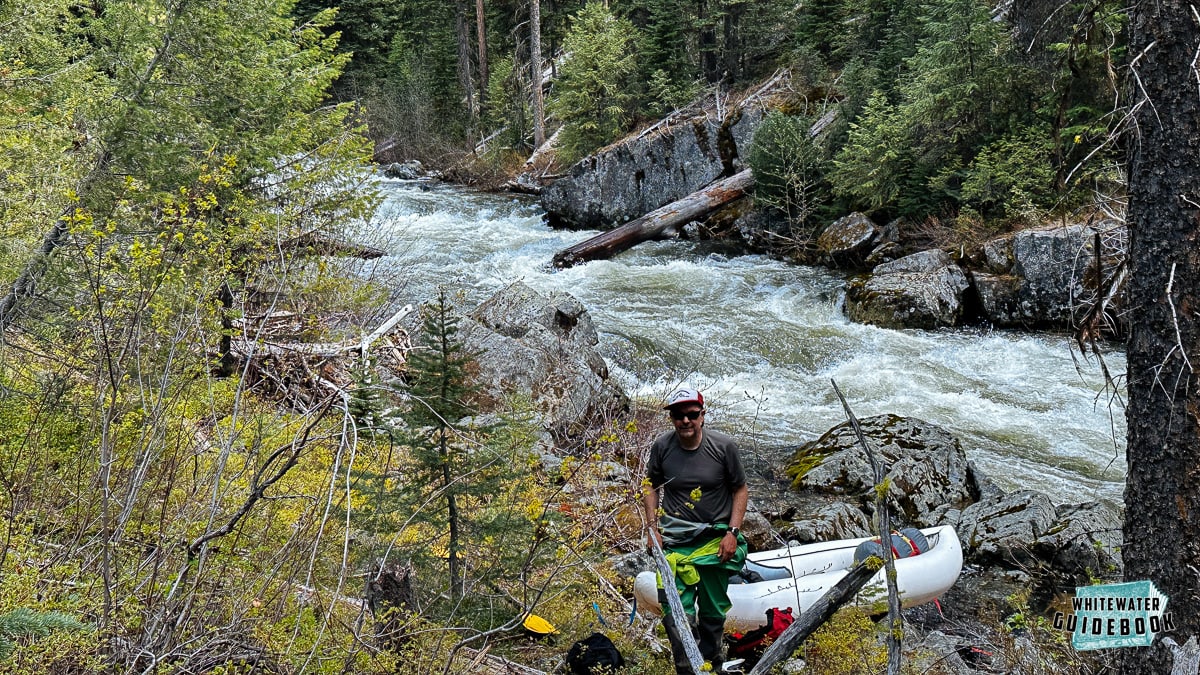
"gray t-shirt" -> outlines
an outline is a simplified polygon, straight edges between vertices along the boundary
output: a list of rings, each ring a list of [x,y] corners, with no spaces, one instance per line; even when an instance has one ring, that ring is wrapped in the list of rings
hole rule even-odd
[[[734,490],[747,482],[736,442],[728,435],[705,428],[703,433],[701,445],[692,452],[681,447],[674,431],[664,433],[653,441],[647,466],[647,477],[654,488],[662,488],[661,508],[664,513],[682,520],[701,523],[728,523],[732,514],[732,495]]]

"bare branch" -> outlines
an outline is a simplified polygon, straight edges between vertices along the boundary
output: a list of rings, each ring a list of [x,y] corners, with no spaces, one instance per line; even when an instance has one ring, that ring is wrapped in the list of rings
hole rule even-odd
[[[1165,295],[1167,301],[1171,309],[1172,320],[1176,338],[1176,344],[1164,359],[1169,358],[1174,351],[1178,349],[1184,362],[1187,366],[1189,372],[1195,372],[1188,356],[1187,351],[1183,344],[1183,340],[1179,326],[1177,311],[1172,295],[1172,291],[1177,263],[1172,263]]]
[[[858,420],[835,381],[830,379],[834,390],[842,404],[850,425],[873,468],[875,485],[874,490],[874,498],[876,509],[878,534],[880,541],[888,595],[888,616],[886,642],[888,649],[887,675],[898,675],[901,667],[901,643],[903,632],[903,627],[891,539],[891,524],[887,498],[886,467],[873,450],[862,431]]]
[[[208,542],[229,534],[236,526],[264,496],[267,489],[283,478],[298,461],[301,453],[307,446],[312,432],[324,417],[330,408],[330,398],[317,412],[316,416],[307,424],[300,438],[276,449],[257,470],[251,482],[252,490],[240,508],[219,528],[212,530],[198,537],[189,544],[187,551],[189,560],[194,559]],[[276,469],[270,470],[281,457],[284,461]]]

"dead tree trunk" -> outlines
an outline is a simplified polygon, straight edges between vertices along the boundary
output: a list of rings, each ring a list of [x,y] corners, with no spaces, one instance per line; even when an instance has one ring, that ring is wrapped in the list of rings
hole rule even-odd
[[[750,170],[746,170],[714,183],[703,189],[651,212],[626,224],[563,250],[554,256],[553,265],[559,268],[567,268],[588,260],[606,259],[641,242],[662,237],[666,232],[703,216],[723,205],[746,194],[753,184],[753,177]]]
[[[488,51],[486,37],[486,16],[484,0],[476,0],[476,29],[478,58],[479,84],[479,109],[481,117],[487,109],[487,97],[489,81]]]
[[[876,556],[872,556],[857,564],[838,582],[781,634],[767,649],[760,660],[748,675],[763,675],[768,672],[778,663],[792,654],[806,638],[829,619],[839,608],[853,597],[877,572],[881,561]]]
[[[541,38],[540,0],[530,0],[530,28],[531,74],[532,78],[531,89],[533,100],[534,147],[535,152],[540,149],[545,142],[545,116],[544,112]]]
[[[862,431],[858,420],[835,381],[831,379],[831,383],[844,409],[851,427],[870,462],[874,474],[876,523],[883,559],[888,596],[888,628],[886,641],[888,649],[887,675],[898,675],[901,667],[901,646],[903,627],[897,580],[891,543],[891,523],[885,483],[886,467],[882,458],[874,452]]]
[[[460,86],[464,94],[470,122],[468,147],[474,148],[474,139],[478,118],[478,111],[474,88],[474,79],[472,74],[471,51],[470,20],[464,0],[457,0],[455,12],[455,30],[457,46],[457,73]]]

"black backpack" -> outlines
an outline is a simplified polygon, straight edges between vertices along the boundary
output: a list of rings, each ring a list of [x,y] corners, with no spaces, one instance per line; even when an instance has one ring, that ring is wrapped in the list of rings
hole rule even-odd
[[[599,675],[603,673],[612,673],[625,665],[625,660],[611,640],[604,634],[595,632],[587,637],[574,643],[567,654],[566,660],[573,675]]]

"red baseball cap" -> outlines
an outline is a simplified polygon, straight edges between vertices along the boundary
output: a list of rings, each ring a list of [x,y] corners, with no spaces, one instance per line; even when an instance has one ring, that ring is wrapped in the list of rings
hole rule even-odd
[[[696,403],[702,406],[704,405],[704,399],[701,393],[697,390],[688,386],[684,386],[675,390],[667,397],[666,404],[663,409],[669,409],[677,405],[687,403]]]

